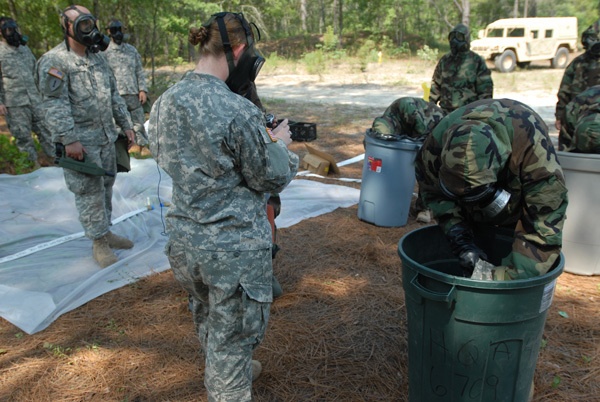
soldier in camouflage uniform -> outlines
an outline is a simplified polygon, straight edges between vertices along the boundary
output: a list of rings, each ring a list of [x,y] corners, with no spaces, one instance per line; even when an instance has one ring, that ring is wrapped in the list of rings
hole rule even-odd
[[[572,140],[571,152],[575,152],[600,154],[600,85],[595,85],[582,92],[573,99],[566,107],[566,123],[565,130]]]
[[[205,359],[204,381],[209,401],[243,402],[252,400],[251,382],[260,372],[260,362],[251,359],[253,351],[264,338],[272,300],[272,245],[271,230],[265,207],[265,193],[281,191],[297,173],[298,157],[286,149],[291,140],[289,131],[267,129],[262,111],[247,99],[239,95],[241,85],[254,80],[263,59],[255,52],[252,30],[241,14],[218,13],[200,28],[191,28],[189,38],[191,45],[199,44],[200,57],[195,69],[157,99],[151,111],[148,131],[151,151],[160,166],[171,176],[173,183],[173,205],[167,216],[167,230],[170,237],[165,250],[176,278],[192,297],[192,311]]]
[[[581,41],[585,51],[584,53],[574,59],[566,68],[558,92],[558,100],[555,113],[556,121],[555,125],[559,133],[559,149],[565,151],[569,151],[573,149],[572,133],[567,130],[566,109],[567,104],[573,100],[580,93],[591,86],[600,85],[600,43],[597,31],[591,25],[587,30],[583,32]]]
[[[412,139],[423,141],[444,116],[443,112],[436,104],[429,102],[417,97],[402,97],[394,101],[385,111],[383,115],[374,119],[371,129],[372,132],[382,134],[385,136],[389,135],[406,136]],[[417,222],[429,223],[431,220],[431,212],[427,210],[423,204],[421,196],[418,196],[415,203],[415,207],[418,212],[417,217]]]
[[[9,130],[14,138],[16,145],[20,151],[26,153],[35,166],[39,167],[37,154],[32,136],[32,131],[37,135],[43,150],[49,157],[54,157],[54,151],[49,134],[43,125],[41,116],[42,112],[40,108],[41,98],[34,81],[36,60],[31,51],[26,45],[26,40],[20,33],[15,21],[6,17],[0,17],[0,30],[1,34],[0,49],[0,114],[5,116]]]
[[[402,97],[394,101],[385,111],[382,116],[375,118],[372,125],[372,130],[381,134],[388,135],[408,136],[413,139],[424,139],[439,122],[444,116],[443,111],[436,105],[416,97]]]
[[[506,99],[478,101],[458,109],[444,118],[426,139],[417,157],[416,166],[417,178],[425,204],[433,211],[468,277],[480,258],[485,260],[486,256],[473,242],[473,229],[479,225],[490,225],[514,229],[515,235],[512,251],[494,271],[496,280],[529,278],[546,273],[558,263],[562,241],[562,231],[567,205],[567,192],[563,174],[547,131],[547,127],[542,118],[529,107],[517,101]]]
[[[134,46],[123,42],[122,22],[113,18],[107,27],[107,31],[112,39],[108,48],[104,53],[113,72],[117,82],[117,86],[119,93],[126,103],[131,116],[132,122],[140,125],[141,129],[136,131],[136,142],[138,146],[146,146],[148,143],[144,129],[145,117],[143,105],[147,100],[148,89],[140,55]]]
[[[39,58],[37,70],[37,82],[43,97],[44,123],[51,133],[53,141],[65,145],[66,156],[94,163],[107,171],[116,172],[115,142],[117,138],[116,122],[128,137],[130,144],[134,141],[132,123],[124,101],[118,94],[115,79],[105,58],[96,52],[106,48],[108,38],[99,43],[92,38],[103,39],[95,24],[96,18],[83,6],[70,6],[62,13],[62,24],[65,40]],[[123,249],[133,247],[133,243],[127,239],[113,234],[109,229],[112,210],[112,190],[115,178],[106,176],[93,176],[69,169],[64,169],[65,182],[70,191],[74,193],[80,221],[87,237],[93,240],[93,256],[101,267],[109,266],[118,260],[111,248]]]
[[[470,33],[468,27],[459,23],[450,33],[448,37],[450,43],[451,51],[440,59],[434,71],[431,86],[429,101],[439,105],[443,111],[447,113],[477,100],[493,98],[493,84],[491,73],[482,57],[470,50]]]

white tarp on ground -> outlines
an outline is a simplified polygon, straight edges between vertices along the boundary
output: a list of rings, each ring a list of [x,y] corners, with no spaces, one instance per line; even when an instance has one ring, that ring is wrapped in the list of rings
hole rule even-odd
[[[137,280],[142,277],[168,269],[169,265],[163,249],[167,239],[164,233],[163,219],[166,209],[159,206],[158,195],[163,202],[171,201],[171,179],[150,159],[142,160],[132,159],[132,172],[125,174],[119,174],[114,188],[113,201],[113,231],[134,241],[135,245],[132,250],[116,250],[119,261],[108,268],[100,269],[91,257],[91,241],[84,237],[77,216],[73,195],[66,188],[61,168],[51,167],[43,168],[26,175],[0,175],[0,311],[1,316],[29,334],[43,330],[61,315],[78,307],[98,296]],[[297,223],[304,219],[330,212],[339,207],[348,207],[359,202],[359,190],[340,185],[330,185],[308,180],[294,180],[282,194],[282,213],[277,219],[277,227],[284,228]],[[148,201],[154,206],[150,211],[146,207]]]

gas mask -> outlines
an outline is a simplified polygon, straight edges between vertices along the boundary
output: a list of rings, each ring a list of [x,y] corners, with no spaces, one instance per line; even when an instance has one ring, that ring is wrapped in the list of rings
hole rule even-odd
[[[587,53],[589,53],[592,57],[596,58],[596,59],[600,57],[600,41],[597,35],[587,35],[582,38],[582,43]]]
[[[18,26],[14,20],[7,18],[2,23],[0,27],[1,34],[9,45],[14,47],[18,47],[21,45],[26,45],[29,37],[21,35]]]
[[[455,54],[469,50],[469,44],[466,37],[462,32],[453,31],[449,34],[448,39],[450,44],[451,52]]]
[[[90,52],[95,53],[106,50],[110,43],[110,38],[99,31],[96,24],[96,19],[93,15],[84,13],[72,6],[64,11],[75,9],[79,14],[75,21],[71,22],[68,17],[63,14],[65,35],[69,35],[69,24],[72,24],[73,29],[73,38],[79,43],[85,46]]]
[[[121,45],[124,39],[124,35],[122,31],[122,25],[120,21],[111,21],[107,29],[109,31],[109,35],[117,45]]]
[[[443,194],[460,205],[471,208],[476,208],[487,218],[491,219],[497,216],[505,209],[509,202],[511,195],[509,192],[501,188],[496,187],[492,184],[483,185],[474,189],[461,197],[451,192],[444,184],[441,179],[439,183]]]
[[[212,16],[207,25],[210,25],[216,18],[228,63],[229,73],[226,84],[232,92],[239,94],[246,88],[250,82],[254,82],[262,67],[265,61],[264,57],[261,54],[255,47],[252,29],[241,13],[232,13],[240,22],[245,32],[247,45],[236,66],[233,59],[233,50],[230,43],[224,19],[228,12],[222,12]]]

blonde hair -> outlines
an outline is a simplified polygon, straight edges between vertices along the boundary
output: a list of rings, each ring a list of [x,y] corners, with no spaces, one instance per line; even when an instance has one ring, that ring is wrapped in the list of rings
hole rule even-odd
[[[212,17],[206,25],[202,25],[200,28],[194,27],[189,28],[188,42],[194,46],[199,45],[199,50],[200,56],[207,55],[212,55],[217,56],[224,53],[223,45],[219,28],[217,18]],[[223,19],[226,28],[229,41],[232,47],[246,43],[246,33],[242,24],[238,17],[232,13],[227,13]]]

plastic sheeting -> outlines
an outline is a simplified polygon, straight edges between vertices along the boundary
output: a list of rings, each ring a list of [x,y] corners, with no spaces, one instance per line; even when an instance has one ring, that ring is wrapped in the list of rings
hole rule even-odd
[[[92,258],[91,241],[83,236],[82,228],[78,220],[73,194],[67,190],[61,168],[51,167],[43,168],[26,175],[0,175],[0,284],[0,315],[27,333],[33,334],[46,328],[61,315],[82,305],[98,296],[152,274],[169,269],[168,261],[163,251],[167,238],[164,227],[164,217],[168,207],[161,207],[159,202],[168,203],[171,199],[171,179],[152,159],[140,160],[132,159],[132,172],[118,175],[113,193],[113,225],[111,230],[134,241],[135,245],[132,250],[114,250],[120,261],[109,267],[101,270]],[[346,186],[330,185],[308,180],[295,180],[281,193],[282,211],[276,222],[279,228],[291,226],[307,218],[330,212],[339,207],[348,207],[357,203],[360,191]]]

